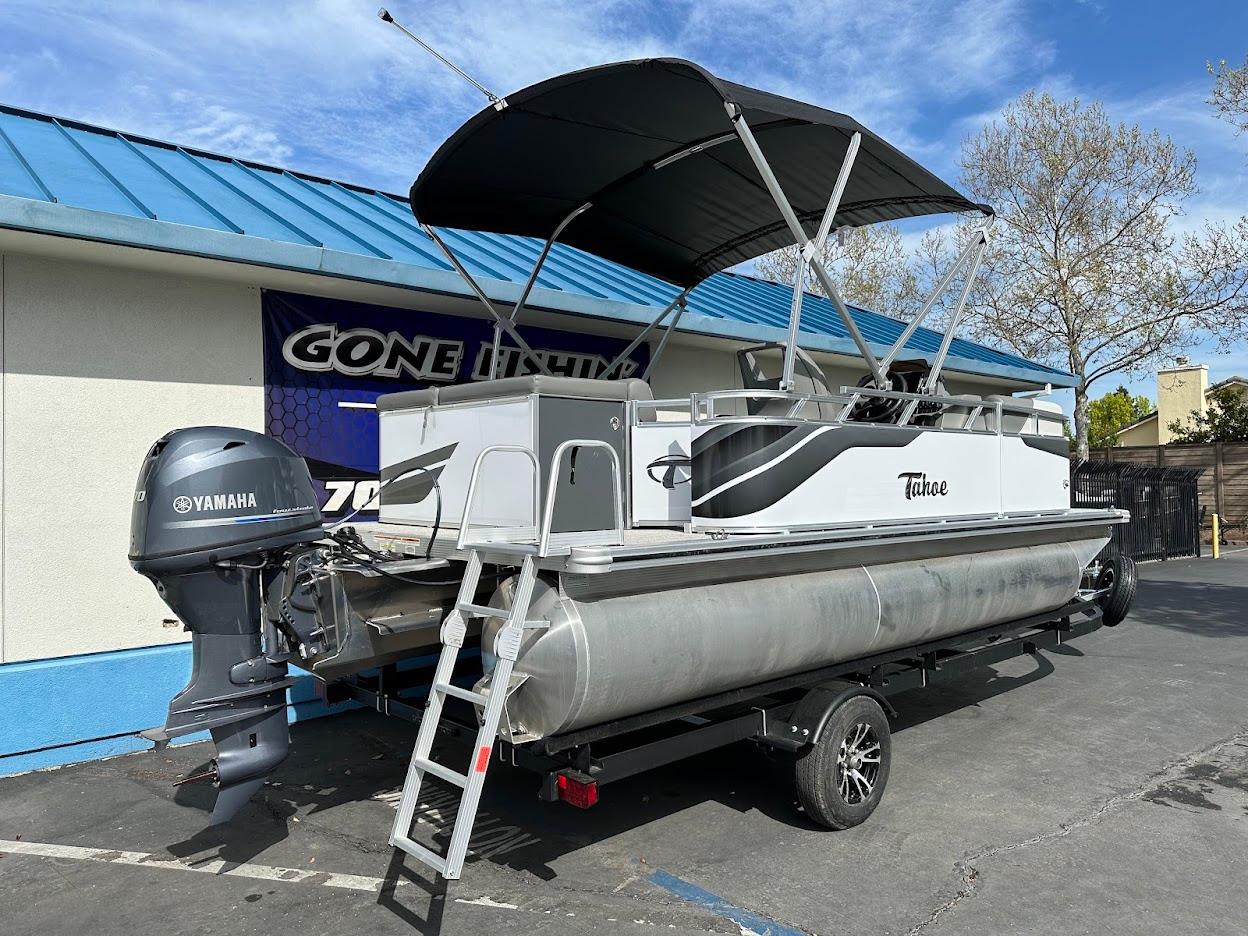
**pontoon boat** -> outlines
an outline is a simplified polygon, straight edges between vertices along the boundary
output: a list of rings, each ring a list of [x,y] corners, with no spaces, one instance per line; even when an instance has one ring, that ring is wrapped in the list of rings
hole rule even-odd
[[[877,801],[886,773],[886,722],[876,699],[892,664],[928,659],[993,628],[1071,627],[1072,615],[1121,617],[1129,568],[1118,563],[1096,582],[1085,573],[1126,513],[1070,507],[1068,451],[1059,407],[1042,399],[948,394],[940,376],[988,240],[991,209],[971,201],[848,116],[722,80],[687,60],[659,59],[614,64],[559,76],[494,102],[442,144],[410,190],[413,213],[494,319],[496,348],[508,342],[527,358],[529,375],[399,393],[379,398],[381,487],[378,523],[323,531],[305,469],[278,443],[236,430],[182,430],[155,446],[140,478],[131,555],[194,632],[196,666],[192,684],[176,698],[158,740],[209,727],[217,744],[218,821],[232,816],[286,751],[286,660],[331,681],[440,651],[391,843],[457,878],[496,738],[511,751],[585,751],[558,783],[589,782],[604,765],[589,755],[588,741],[605,725],[653,725],[652,712],[687,717],[748,696],[816,684],[824,713],[803,729],[801,702],[763,711],[762,739],[790,720],[793,751],[834,749],[827,772],[799,771],[799,789],[812,817],[834,827],[861,821]],[[691,288],[713,273],[792,243],[801,251],[786,343],[740,351],[742,387],[656,401],[645,379],[619,376],[630,346],[597,380],[553,376],[516,327],[548,252],[559,241],[673,283],[673,298],[631,347],[667,323],[649,366],[662,354]],[[822,259],[822,244],[839,229],[942,212],[978,213],[985,222],[889,351],[879,357],[858,329]],[[541,237],[546,244],[516,304],[499,309],[438,234],[441,226]],[[804,286],[811,274],[831,301],[865,366],[858,385],[834,387],[799,345]],[[445,856],[414,840],[411,826],[421,782],[432,776],[463,789],[463,804]],[[465,770],[433,759],[434,732],[456,704],[475,712],[473,753]],[[916,360],[906,343],[955,281],[961,285],[938,353]],[[185,497],[230,490],[255,492],[254,507],[187,514]],[[458,657],[480,637],[480,663]]]

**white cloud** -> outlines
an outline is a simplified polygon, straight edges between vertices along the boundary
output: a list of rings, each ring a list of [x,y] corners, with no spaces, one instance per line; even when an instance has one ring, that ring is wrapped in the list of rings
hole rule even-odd
[[[484,103],[476,92],[375,15],[376,0],[188,3],[143,1],[63,2],[0,5],[0,69],[13,73],[4,88],[8,102],[259,159],[296,162],[296,167],[402,191],[440,140]],[[896,0],[853,6],[830,0],[677,0],[668,3],[633,0],[394,1],[394,15],[501,95],[561,71],[627,58],[670,54],[693,58],[732,79],[773,89],[847,111],[922,158],[927,144],[911,127],[926,107],[982,93],[1046,64],[1047,46],[1026,32],[1018,0],[974,0],[918,7]],[[40,60],[38,49],[57,50],[62,67]]]

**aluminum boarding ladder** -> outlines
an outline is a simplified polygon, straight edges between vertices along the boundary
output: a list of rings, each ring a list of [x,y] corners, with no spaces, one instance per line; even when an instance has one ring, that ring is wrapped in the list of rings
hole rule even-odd
[[[512,668],[518,655],[529,604],[536,579],[535,557],[525,556],[510,609],[497,609],[473,604],[482,567],[481,553],[475,548],[471,550],[455,608],[443,622],[440,634],[442,645],[426,709],[422,717],[389,843],[431,867],[448,880],[459,879],[507,694]],[[449,847],[445,857],[411,839],[410,834],[423,780],[429,773],[463,790],[454,821]],[[496,663],[490,684],[499,690],[484,693],[455,686],[451,682],[457,657],[467,635],[465,616],[501,617],[506,622],[498,632],[495,645]],[[447,695],[463,699],[483,709],[467,773],[461,773],[431,759],[431,752]]]
[[[555,449],[545,511],[540,513],[540,482],[537,459],[532,450],[521,446],[489,446],[478,455],[470,480],[456,549],[469,548],[466,568],[453,610],[447,615],[440,630],[441,652],[409,765],[389,843],[434,869],[448,881],[460,878],[480,798],[525,628],[547,623],[526,620],[536,580],[538,558],[549,554],[557,471],[564,453],[574,447],[601,448],[609,453],[612,467],[615,526],[614,542],[622,542],[623,520],[618,455],[605,443],[595,440],[566,440]],[[509,610],[474,604],[483,564],[481,550],[500,549],[499,541],[465,544],[480,467],[488,455],[496,452],[511,452],[526,455],[534,471],[534,518],[540,520],[536,542],[514,551],[524,556]],[[445,856],[411,839],[411,830],[425,775],[432,775],[463,790]],[[447,695],[467,701],[483,710],[467,773],[461,773],[433,760],[431,753]],[[503,618],[504,624],[496,634],[494,652],[496,660],[487,693],[465,689],[452,684],[454,666],[467,634],[466,617]]]

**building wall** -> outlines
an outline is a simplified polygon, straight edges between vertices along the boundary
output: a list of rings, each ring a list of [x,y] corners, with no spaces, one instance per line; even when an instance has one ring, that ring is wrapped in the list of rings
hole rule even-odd
[[[1127,429],[1120,431],[1117,436],[1119,445],[1126,446],[1146,446],[1159,444],[1159,421],[1155,415],[1149,419]]]
[[[177,642],[186,637],[150,584],[132,571],[127,562],[129,513],[136,473],[147,448],[164,433],[181,425],[217,423],[261,430],[264,405],[258,290],[244,286],[131,271],[68,261],[9,254],[1,257],[3,341],[3,591],[0,606],[0,660],[7,662]]]

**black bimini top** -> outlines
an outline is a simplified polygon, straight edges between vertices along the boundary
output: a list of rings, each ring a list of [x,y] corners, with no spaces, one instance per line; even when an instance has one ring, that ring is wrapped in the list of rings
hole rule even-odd
[[[547,238],[571,211],[589,202],[592,207],[569,224],[558,240],[682,286],[691,286],[714,273],[793,242],[792,235],[734,129],[725,104],[737,104],[796,213],[812,237],[825,210],[853,132],[862,133],[860,149],[834,224],[856,226],[934,213],[992,210],[974,203],[846,115],[721,80],[694,63],[678,59],[648,59],[601,66],[555,77],[508,96],[504,108],[489,107],[472,118],[440,147],[411,188],[410,203],[419,221],[432,225]]]

